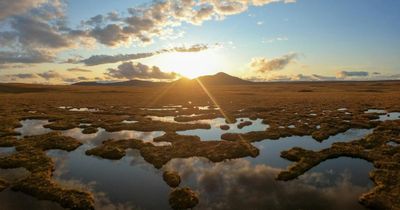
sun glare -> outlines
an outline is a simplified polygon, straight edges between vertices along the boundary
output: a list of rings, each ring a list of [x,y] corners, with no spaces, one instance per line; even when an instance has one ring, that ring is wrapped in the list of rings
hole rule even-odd
[[[210,50],[209,51],[186,53],[171,53],[162,55],[154,59],[154,63],[158,66],[165,71],[172,71],[180,74],[191,79],[195,78],[199,76],[213,74],[219,71],[223,70],[224,60],[222,56],[214,51]]]

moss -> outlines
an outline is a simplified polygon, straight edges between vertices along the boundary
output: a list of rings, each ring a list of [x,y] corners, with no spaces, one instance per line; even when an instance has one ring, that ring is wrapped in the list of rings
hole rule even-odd
[[[86,151],[86,155],[94,155],[110,159],[114,159],[114,154],[118,159],[122,158],[125,152],[117,152],[115,155],[113,151],[124,151],[129,148],[134,149],[138,149],[145,160],[153,165],[157,168],[161,168],[165,164],[174,158],[204,157],[214,162],[220,162],[227,159],[234,159],[248,156],[255,157],[259,155],[259,150],[250,144],[244,141],[231,142],[223,141],[200,141],[199,137],[195,136],[184,136],[172,133],[168,133],[163,136],[155,139],[155,141],[167,141],[172,143],[172,146],[155,146],[152,144],[133,139],[129,140],[112,140],[103,142],[103,144],[90,150]],[[117,147],[120,150],[116,150]]]
[[[185,141],[190,141],[199,142],[201,141],[200,137],[196,136],[184,135],[180,135],[174,132],[169,132],[161,136],[154,138],[153,142],[163,142],[180,143],[185,143]]]
[[[192,208],[196,206],[199,202],[198,196],[195,192],[188,188],[178,188],[173,190],[170,194],[169,199],[169,203],[172,209],[177,210],[191,209]]]
[[[98,129],[94,127],[87,127],[83,129],[82,132],[84,134],[91,134],[99,132],[98,131]]]
[[[360,197],[360,202],[367,207],[373,209],[400,209],[400,181],[400,148],[387,145],[392,139],[397,139],[400,135],[400,121],[388,121],[383,123],[375,129],[373,133],[360,140],[344,143],[334,143],[332,147],[317,152],[306,150],[299,148],[293,148],[288,151],[281,152],[281,157],[297,162],[278,175],[277,179],[286,181],[294,179],[303,174],[315,166],[326,160],[344,156],[346,157],[359,158],[372,162],[376,169],[370,173],[370,177],[376,186],[369,192]]]
[[[240,123],[236,126],[240,129],[242,129],[244,127],[252,125],[252,122],[250,121],[245,121]]]
[[[309,83],[279,83],[257,84],[251,86],[207,87],[222,110],[199,110],[192,106],[205,105],[211,100],[202,88],[162,87],[102,87],[48,86],[13,84],[5,84],[0,89],[0,136],[9,136],[5,139],[0,137],[0,145],[16,146],[19,161],[11,162],[0,161],[3,167],[15,167],[17,163],[21,165],[32,160],[30,169],[36,173],[44,172],[42,178],[47,179],[52,170],[51,160],[42,157],[46,154],[36,152],[53,146],[50,142],[32,149],[33,142],[19,145],[10,136],[15,135],[14,128],[21,126],[18,120],[29,119],[47,119],[53,123],[46,127],[62,130],[78,127],[81,122],[91,123],[93,127],[103,127],[109,131],[131,130],[146,131],[163,131],[170,133],[153,141],[170,141],[172,146],[158,147],[139,140],[109,141],[86,153],[113,159],[123,158],[125,150],[131,148],[140,150],[145,159],[155,166],[160,167],[173,158],[199,156],[206,157],[213,161],[222,161],[226,159],[254,156],[259,153],[248,142],[259,141],[267,139],[277,139],[294,135],[313,135],[317,140],[322,141],[346,129],[357,128],[372,128],[379,126],[380,122],[370,120],[378,118],[376,114],[364,114],[365,110],[376,107],[391,111],[400,110],[400,82],[395,82]],[[174,135],[175,131],[201,128],[208,129],[209,125],[157,122],[145,119],[146,115],[174,116],[177,122],[186,122],[201,119],[211,119],[224,116],[220,111],[232,118],[243,118],[247,117],[263,119],[263,123],[271,126],[266,131],[252,132],[244,134],[224,134],[223,138],[232,142],[217,141],[201,142],[199,138]],[[383,177],[379,174],[391,174],[398,170],[394,160],[399,162],[397,148],[382,145],[380,136],[376,135],[358,143],[345,148],[355,147],[344,151],[342,144],[336,144],[328,151],[318,156],[298,151],[299,155],[294,154],[288,155],[294,160],[303,153],[321,160],[342,155],[360,157],[374,162],[376,168],[383,171],[373,177]],[[367,196],[364,202],[369,206],[375,205],[381,207],[384,199],[389,197],[377,189],[377,192]],[[85,112],[72,112],[57,108],[61,106],[84,107],[93,107],[94,103],[100,111],[95,113]],[[168,111],[154,111],[142,109],[148,107],[158,108],[169,104],[183,105],[183,107]],[[34,86],[35,92],[20,91],[16,94],[2,89],[30,89]],[[126,119],[132,119],[141,122],[136,125],[125,125],[120,122]],[[378,157],[372,156],[371,151],[376,151],[382,146],[379,158],[383,161],[376,161]],[[359,92],[373,87],[380,92]],[[351,115],[336,110],[345,106]],[[380,188],[388,193],[399,188]],[[302,170],[313,166],[309,164],[298,168]],[[317,90],[311,94],[300,90]],[[295,125],[296,128],[288,129],[286,125]],[[327,124],[320,130],[315,126]],[[37,113],[27,113],[34,109]],[[313,112],[318,116],[309,116]],[[289,178],[293,177],[289,171]],[[183,116],[197,114],[188,117]]]
[[[9,116],[0,116],[0,137],[7,136],[18,135],[18,133],[14,131],[15,128],[20,127],[21,127],[21,125],[17,117]]]
[[[144,146],[148,146],[151,144],[146,144],[143,142],[139,140],[121,140],[117,141],[113,140],[107,140],[102,143],[102,145],[86,151],[86,155],[92,155],[102,157],[108,159],[114,160],[118,160],[125,156],[126,154],[125,150],[129,148],[135,149],[139,149]]]
[[[7,187],[8,189],[9,184],[5,181],[1,179],[0,180],[0,192],[6,189]]]
[[[178,173],[174,171],[165,171],[163,174],[163,179],[169,186],[173,188],[178,187],[181,181],[180,177]]]
[[[50,124],[44,125],[45,128],[49,128],[53,130],[67,130],[75,128],[79,126],[79,123],[75,121],[63,120],[58,120]]]
[[[220,129],[225,130],[229,130],[230,129],[229,125],[222,125],[221,124]]]
[[[99,124],[99,127],[101,127],[105,129],[105,130],[109,132],[113,132],[125,130],[133,130],[146,132],[153,131],[165,131],[167,132],[180,131],[198,129],[209,129],[212,127],[208,124],[202,124],[198,123],[194,124],[190,124],[174,123],[158,121],[145,120],[140,122],[130,124],[122,123],[107,124],[103,123],[104,124]]]
[[[56,183],[52,181],[52,173],[54,169],[54,162],[46,155],[44,151],[52,149],[57,149],[71,151],[75,149],[81,145],[81,143],[70,137],[61,136],[61,134],[53,132],[48,134],[28,137],[18,140],[10,138],[1,138],[0,141],[5,144],[13,143],[17,151],[15,154],[0,158],[0,168],[4,168],[6,169],[23,167],[29,171],[30,175],[23,179],[19,180],[11,185],[12,190],[24,192],[39,199],[55,201],[65,208],[76,209],[94,209],[94,198],[90,193],[73,190],[67,190],[63,188]]]

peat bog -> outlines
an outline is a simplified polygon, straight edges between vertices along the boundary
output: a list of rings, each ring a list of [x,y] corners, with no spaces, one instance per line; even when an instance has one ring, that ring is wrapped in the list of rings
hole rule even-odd
[[[29,89],[20,84],[1,85],[0,93],[0,203],[9,209],[41,209],[45,208],[58,209],[205,209],[211,207],[217,209],[400,209],[400,113],[400,82],[381,82],[375,87],[382,91],[368,92],[364,91],[376,82],[327,82],[323,83],[276,83],[248,85],[207,86],[207,91],[197,84],[183,84],[179,86],[135,87],[98,87],[30,85]]]

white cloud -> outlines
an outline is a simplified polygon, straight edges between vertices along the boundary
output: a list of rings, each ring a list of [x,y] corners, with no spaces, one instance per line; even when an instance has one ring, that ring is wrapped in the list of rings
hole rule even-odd
[[[296,59],[297,59],[298,55],[297,53],[289,53],[291,54],[284,55],[280,57],[276,58],[270,59],[263,57],[253,58],[251,62],[250,63],[250,67],[253,71],[261,73],[267,73],[273,71],[281,70],[283,69],[289,64]]]

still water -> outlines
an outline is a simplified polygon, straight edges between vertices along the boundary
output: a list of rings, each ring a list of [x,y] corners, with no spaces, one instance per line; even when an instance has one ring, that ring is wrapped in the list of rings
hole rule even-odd
[[[89,190],[95,195],[97,209],[170,209],[168,202],[168,196],[170,189],[162,179],[163,170],[176,170],[181,176],[182,180],[181,187],[188,186],[200,194],[200,202],[196,209],[253,209],[364,209],[357,201],[359,196],[373,186],[368,177],[369,171],[373,169],[372,164],[363,160],[347,158],[340,158],[323,162],[295,180],[287,182],[276,181],[275,178],[279,172],[289,166],[291,162],[280,157],[280,152],[296,146],[317,151],[331,146],[332,143],[349,141],[360,138],[372,132],[372,130],[352,129],[340,134],[331,137],[321,143],[314,140],[309,136],[299,137],[295,136],[273,140],[267,140],[254,143],[256,147],[260,149],[260,155],[255,158],[245,158],[213,163],[203,158],[174,159],[165,165],[162,170],[158,170],[151,165],[144,161],[137,150],[129,150],[126,156],[120,160],[114,161],[85,155],[85,151],[108,139],[127,139],[134,138],[150,142],[156,137],[163,135],[163,131],[148,132],[128,131],[108,132],[101,128],[94,134],[82,134],[82,129],[77,128],[61,132],[64,135],[74,137],[84,144],[73,152],[54,150],[46,151],[55,162],[54,180],[67,187]],[[8,189],[0,193],[1,209],[62,209],[59,205],[52,202],[38,200],[29,196]],[[203,140],[219,140],[224,131],[218,126],[226,123],[222,117],[210,120],[201,120],[211,125],[212,129],[200,129],[178,132],[183,135],[197,135]],[[21,122],[23,126],[15,130],[23,136],[43,134],[52,131],[42,126],[50,123],[46,120],[26,120]],[[268,125],[262,124],[260,119],[253,120],[245,119],[252,121],[252,125],[239,129],[236,125],[242,121],[230,125],[230,132],[245,132],[268,129]],[[13,154],[13,147],[0,150],[1,155]],[[0,175],[5,173],[0,170]]]

